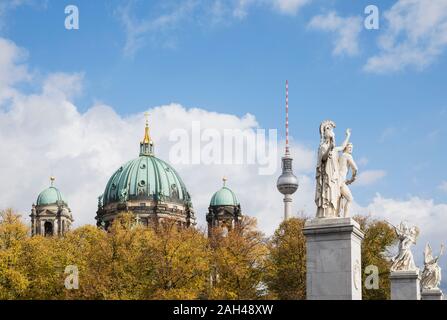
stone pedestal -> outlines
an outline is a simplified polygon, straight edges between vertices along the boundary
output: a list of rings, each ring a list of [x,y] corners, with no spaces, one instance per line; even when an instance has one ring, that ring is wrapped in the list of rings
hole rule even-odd
[[[306,222],[303,232],[306,237],[307,261],[307,300],[362,300],[361,260],[361,242],[364,236],[363,232],[361,231],[358,223],[351,218],[336,218],[332,219],[315,219]]]
[[[422,291],[421,296],[422,300],[443,300],[443,294],[442,290],[438,289],[422,289]]]
[[[420,292],[420,279],[419,270],[415,270],[413,271],[399,271],[391,272],[390,276],[391,286],[391,300],[420,300],[421,297]]]

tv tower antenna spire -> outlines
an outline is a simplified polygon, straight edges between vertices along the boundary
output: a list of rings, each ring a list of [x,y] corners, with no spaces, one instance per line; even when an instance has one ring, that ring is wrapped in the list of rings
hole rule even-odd
[[[298,188],[298,180],[293,173],[292,167],[292,163],[293,159],[290,154],[289,139],[289,111],[288,86],[288,82],[286,79],[286,118],[285,122],[286,138],[285,154],[282,158],[282,173],[277,182],[277,187],[280,193],[284,194],[284,220],[288,220],[291,216],[292,206],[292,194],[294,194]]]
[[[289,112],[288,93],[288,80],[286,80],[286,120],[285,124],[286,136],[286,140],[285,153],[286,155],[290,154],[289,147]]]

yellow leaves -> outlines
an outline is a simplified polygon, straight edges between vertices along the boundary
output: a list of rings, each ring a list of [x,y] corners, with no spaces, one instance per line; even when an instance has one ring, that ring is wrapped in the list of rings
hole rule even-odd
[[[24,293],[27,288],[29,283],[26,277],[16,265],[18,256],[18,250],[11,248],[8,249],[0,250],[0,300],[9,299],[17,299]]]
[[[24,224],[20,220],[20,216],[15,214],[13,210],[10,209],[0,212],[0,299],[17,299],[23,294],[28,287],[29,283],[23,271],[20,267],[20,256],[22,249],[22,243],[26,237],[28,230]]]
[[[306,261],[305,239],[302,232],[305,220],[294,218],[282,223],[271,239],[267,240],[263,234],[256,229],[256,220],[244,217],[240,224],[229,230],[216,228],[208,239],[203,231],[192,228],[179,228],[174,222],[166,222],[151,228],[139,226],[133,214],[124,213],[114,222],[107,232],[92,226],[84,226],[69,232],[63,237],[29,237],[28,229],[21,221],[19,216],[11,210],[0,212],[0,299],[274,299],[305,299]],[[395,240],[395,235],[388,225],[381,221],[371,221],[366,217],[357,217],[366,236],[362,246],[363,268],[370,264],[377,265],[382,273],[388,272],[389,264],[382,254]],[[75,266],[79,272],[79,290],[67,290],[64,285],[66,266]],[[365,299],[383,299],[389,296],[388,276],[380,276],[380,290],[364,292]]]
[[[365,235],[362,245],[362,268],[364,271],[367,266],[372,265],[377,266],[379,270],[379,290],[367,290],[363,286],[363,299],[367,300],[371,299],[380,300],[390,299],[390,285],[389,278],[390,262],[386,259],[385,255],[388,250],[396,241],[396,236],[393,230],[385,221],[375,220],[372,219],[368,216],[357,216],[353,218],[360,224],[361,228]],[[363,282],[365,279],[365,274],[363,274]]]
[[[12,209],[8,209],[4,211],[0,211],[0,249],[4,248],[8,248],[14,245],[22,240],[26,237],[28,233],[28,229],[20,220],[21,215],[16,214]]]
[[[240,225],[231,230],[224,236],[221,230],[215,230],[212,236],[213,260],[213,284],[210,293],[210,298],[215,299],[259,299],[264,297],[263,283],[267,260],[268,250],[263,234],[256,230],[256,221],[245,216]]]
[[[148,248],[150,252],[147,256],[146,264],[154,267],[150,270],[154,275],[155,280],[151,285],[149,295],[156,299],[198,299],[206,288],[208,276],[210,272],[210,254],[207,240],[202,233],[192,228],[186,229],[178,228],[174,223],[166,223],[156,228],[156,235],[152,244]]]
[[[268,269],[266,276],[268,285],[271,291],[271,297],[275,297],[284,300],[301,300],[306,298],[306,245],[305,238],[302,231],[306,219],[292,218],[282,223],[276,231],[269,244],[270,251]]]

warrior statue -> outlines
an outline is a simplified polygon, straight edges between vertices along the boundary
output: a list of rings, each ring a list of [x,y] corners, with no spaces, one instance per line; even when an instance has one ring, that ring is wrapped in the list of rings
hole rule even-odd
[[[339,163],[339,152],[343,151],[348,145],[351,133],[350,129],[347,129],[346,134],[346,138],[342,145],[342,146],[337,147],[335,141],[335,134],[333,130],[336,126],[334,122],[327,120],[320,125],[320,144],[318,152],[316,175],[316,187],[315,202],[317,206],[317,218],[334,218],[338,216],[339,212],[338,208],[341,195],[341,182]]]
[[[340,179],[340,192],[341,194],[339,198],[338,209],[338,216],[341,216],[341,212],[344,207],[343,217],[350,217],[350,208],[353,201],[353,197],[351,192],[348,186],[353,183],[356,179],[357,174],[358,170],[357,166],[352,156],[353,147],[353,143],[348,143],[339,159]],[[349,169],[351,172],[351,177],[348,181],[347,179]]]
[[[424,269],[421,276],[421,285],[422,289],[430,290],[438,288],[441,282],[441,269],[438,264],[439,258],[443,255],[444,251],[444,247],[442,244],[440,252],[438,256],[433,257],[432,249],[428,243],[427,244],[424,251]]]
[[[418,236],[419,236],[419,229],[415,226],[410,228],[405,222],[401,222],[400,226],[398,227],[391,225],[394,229],[398,238],[399,242],[399,249],[398,253],[395,257],[391,259],[392,264],[391,271],[417,271],[418,269],[415,264],[412,252],[411,251],[411,246],[415,244]]]

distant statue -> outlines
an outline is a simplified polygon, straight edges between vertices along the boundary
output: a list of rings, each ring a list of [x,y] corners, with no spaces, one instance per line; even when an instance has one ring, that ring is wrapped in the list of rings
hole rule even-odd
[[[179,192],[177,188],[176,184],[172,184],[171,187],[171,197],[174,199],[179,199]]]
[[[102,195],[98,197],[98,208],[102,208],[103,206],[103,195]]]
[[[358,170],[357,166],[352,156],[353,147],[353,143],[348,143],[344,149],[342,154],[339,159],[340,179],[340,192],[341,194],[339,198],[338,209],[338,216],[341,216],[341,212],[343,209],[343,217],[350,217],[350,208],[353,201],[353,197],[351,192],[348,186],[353,183],[356,179],[357,174]],[[350,169],[351,173],[351,177],[349,181],[347,176]]]
[[[417,271],[418,269],[415,264],[412,252],[411,251],[411,246],[415,244],[417,239],[419,235],[419,230],[416,226],[410,227],[404,222],[400,222],[402,223],[398,227],[391,225],[394,229],[399,240],[399,249],[398,253],[395,257],[391,259],[392,264],[391,271]]]
[[[443,255],[444,251],[444,245],[441,245],[439,256],[433,257],[433,253],[431,247],[427,242],[424,252],[424,269],[421,276],[421,285],[422,289],[426,289],[429,290],[438,288],[441,282],[441,269],[438,264],[439,258]]]
[[[120,191],[120,193],[119,198],[120,202],[124,203],[125,202],[128,200],[128,193],[127,188],[122,188]]]
[[[316,173],[316,187],[315,202],[317,206],[317,218],[333,218],[338,217],[339,211],[338,207],[339,205],[341,194],[341,186],[342,178],[340,177],[339,152],[344,151],[348,144],[351,134],[351,130],[347,129],[346,134],[346,138],[342,145],[343,146],[336,147],[335,134],[333,130],[336,126],[334,122],[329,120],[326,120],[320,124],[320,142],[318,154]]]

